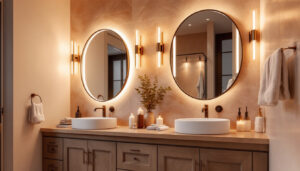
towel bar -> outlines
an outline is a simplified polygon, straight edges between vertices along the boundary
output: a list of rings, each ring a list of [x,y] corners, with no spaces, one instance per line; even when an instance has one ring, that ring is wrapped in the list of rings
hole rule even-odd
[[[288,50],[289,49],[296,50],[296,46],[292,46],[292,47],[283,48],[283,50]]]
[[[32,93],[31,96],[31,104],[33,104],[33,98],[36,96],[38,96],[40,100],[41,104],[42,103],[42,99],[40,95]]]

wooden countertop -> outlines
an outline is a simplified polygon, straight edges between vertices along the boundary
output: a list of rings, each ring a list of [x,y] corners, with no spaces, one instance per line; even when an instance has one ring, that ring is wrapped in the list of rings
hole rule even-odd
[[[259,144],[265,145],[269,145],[269,139],[265,133],[255,133],[254,131],[248,132],[238,132],[235,130],[231,130],[229,134],[217,135],[195,135],[175,133],[174,128],[169,129],[164,131],[160,131],[141,129],[130,129],[124,126],[119,126],[115,129],[99,130],[81,130],[69,128],[41,128],[41,132],[46,133],[55,133],[68,134],[89,135],[106,136],[123,137],[146,138],[158,139],[175,140],[185,140],[204,141],[221,142],[236,143]]]

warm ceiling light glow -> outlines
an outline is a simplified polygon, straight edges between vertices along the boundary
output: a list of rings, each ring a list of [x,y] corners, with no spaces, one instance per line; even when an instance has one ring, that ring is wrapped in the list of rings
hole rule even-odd
[[[173,76],[176,77],[176,35],[173,40],[172,48],[173,50]]]
[[[240,72],[239,71],[240,65],[239,67],[240,63],[239,60],[240,62],[240,56],[239,56],[240,54],[239,49],[240,51],[239,47],[240,49],[239,43],[240,45],[239,29],[238,31],[237,27],[235,32],[236,32],[235,38],[236,38],[235,42],[236,48],[235,46],[236,52],[235,51],[236,55],[236,73]]]
[[[193,25],[190,23],[187,25],[190,27]]]

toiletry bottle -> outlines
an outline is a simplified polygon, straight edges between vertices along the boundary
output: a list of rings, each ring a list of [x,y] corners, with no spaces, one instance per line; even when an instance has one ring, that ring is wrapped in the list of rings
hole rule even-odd
[[[81,113],[79,109],[79,106],[77,106],[77,110],[75,114],[75,118],[80,118],[81,117]]]
[[[258,114],[255,119],[255,132],[259,133],[263,133],[265,130],[265,119],[262,114],[261,108],[259,108],[259,110]]]
[[[135,117],[132,112],[129,117],[129,128],[131,129],[135,128]]]
[[[249,117],[247,106],[246,105],[245,119],[245,131],[251,131],[251,121]]]
[[[137,128],[141,129],[144,128],[144,111],[140,108],[138,109],[137,122]]]
[[[241,110],[240,109],[242,108],[239,108],[238,111],[237,121],[242,120]]]

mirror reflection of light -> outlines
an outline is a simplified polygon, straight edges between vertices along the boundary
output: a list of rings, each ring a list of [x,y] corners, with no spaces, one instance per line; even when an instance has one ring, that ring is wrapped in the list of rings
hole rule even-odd
[[[173,76],[176,77],[176,35],[173,40],[173,46],[172,44],[173,48],[172,46],[173,50]]]
[[[236,27],[236,34],[235,38],[236,38],[235,42],[236,48],[235,46],[236,52],[235,51],[236,55],[236,73],[240,72],[239,71],[240,65],[239,67],[240,63],[240,51],[239,53],[240,47],[240,42],[239,31]]]
[[[124,42],[126,46],[128,51],[129,67],[129,72],[127,80],[122,91],[117,96],[112,99],[108,100],[109,101],[111,102],[116,101],[123,95],[130,86],[132,82],[131,80],[134,79],[132,77],[134,71],[134,67],[130,67],[130,66],[134,66],[134,60],[131,59],[132,56],[134,58],[133,52],[131,48],[127,45],[130,45],[129,41],[123,33],[117,30],[113,29],[108,29],[115,32],[121,37]],[[98,101],[97,97],[94,97],[92,93],[90,91],[87,85],[85,70],[86,55],[88,47],[95,36],[104,31],[107,31],[107,29],[101,29],[94,33],[88,40],[85,45],[84,50],[83,48],[81,67],[81,74],[83,85],[88,94],[95,100]]]

